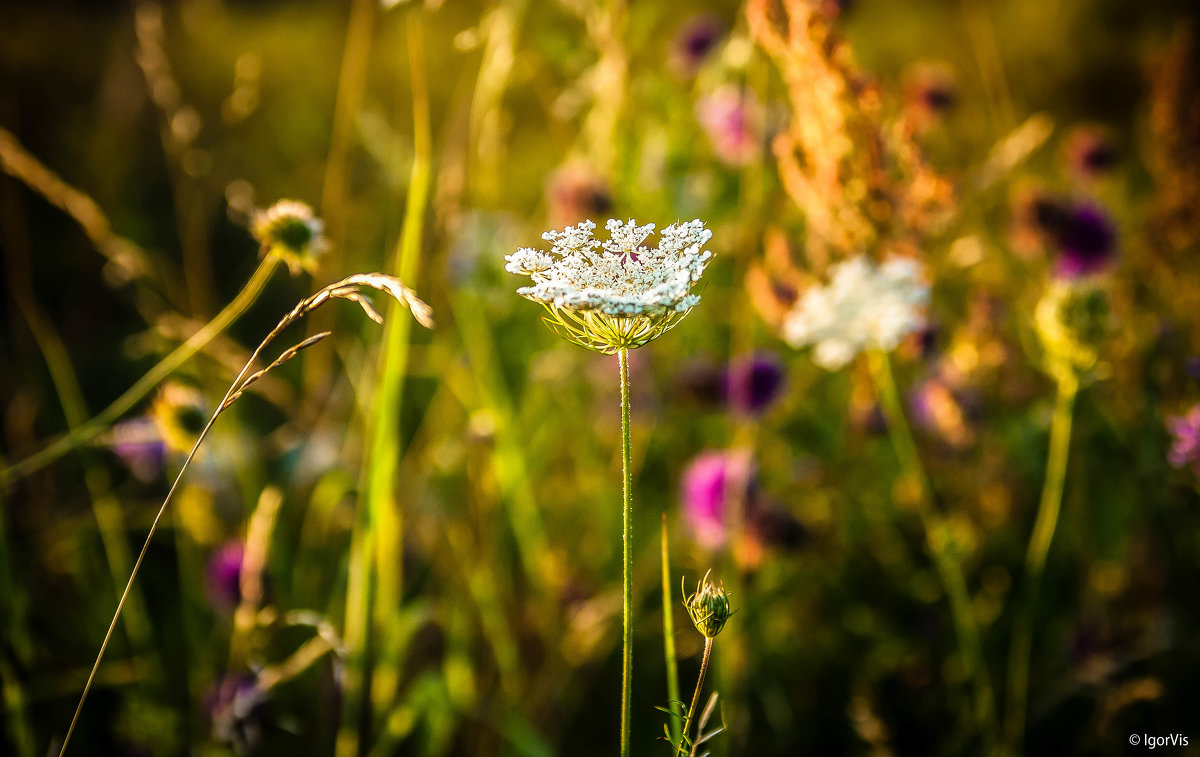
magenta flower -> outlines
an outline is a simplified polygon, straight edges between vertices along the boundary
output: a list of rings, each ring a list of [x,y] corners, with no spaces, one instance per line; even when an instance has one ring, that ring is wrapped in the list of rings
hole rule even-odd
[[[750,415],[763,412],[780,396],[784,381],[784,373],[783,366],[775,356],[764,354],[760,354],[734,361],[725,373],[723,381],[723,393],[729,404],[736,411]]]
[[[1113,221],[1103,208],[1085,201],[1079,202],[1066,198],[1034,193],[1023,202],[1017,213],[1018,237],[1027,237],[1023,246],[1047,245],[1058,252],[1054,267],[1056,276],[1063,279],[1075,279],[1102,272],[1109,268],[1115,259],[1117,250],[1117,230]]]
[[[1168,418],[1166,423],[1168,431],[1172,434],[1172,442],[1168,455],[1168,461],[1173,467],[1180,468],[1190,465],[1198,476],[1200,476],[1200,405],[1195,405],[1184,414]]]
[[[763,136],[761,105],[752,94],[732,85],[726,85],[701,98],[696,107],[698,120],[709,138],[719,159],[730,166],[743,166],[755,160],[760,155]]]
[[[1055,231],[1055,238],[1060,251],[1056,266],[1056,272],[1059,277],[1070,279],[1101,272],[1110,266],[1116,254],[1116,229],[1111,219],[1098,207],[1086,204],[1080,204],[1068,210]]]
[[[755,486],[753,465],[748,453],[737,451],[706,451],[697,456],[682,475],[681,502],[684,517],[695,539],[701,546],[711,549],[721,546],[726,541],[729,509],[739,498],[745,503],[752,498]]]

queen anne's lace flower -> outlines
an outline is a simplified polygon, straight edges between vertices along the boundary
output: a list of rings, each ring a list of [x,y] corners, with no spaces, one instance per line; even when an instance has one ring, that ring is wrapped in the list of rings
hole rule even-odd
[[[794,347],[815,345],[813,360],[828,370],[837,370],[845,366],[863,349],[893,350],[907,334],[920,329],[925,323],[922,307],[929,300],[929,287],[921,278],[920,266],[916,261],[904,258],[894,258],[878,266],[861,256],[836,265],[833,270],[829,285],[809,288],[786,317],[782,328],[784,338]]]
[[[547,231],[542,237],[553,246],[550,252],[525,247],[506,257],[506,271],[531,277],[532,285],[517,289],[520,295],[544,305],[551,314],[550,325],[563,336],[580,345],[607,354],[644,345],[675,325],[701,299],[690,290],[700,278],[713,254],[701,248],[712,236],[700,219],[669,226],[659,233],[659,245],[653,249],[642,244],[655,228],[653,224],[640,226],[633,220],[624,223],[614,219],[606,223],[610,239],[602,242],[593,238],[594,223],[589,220],[560,231]]]

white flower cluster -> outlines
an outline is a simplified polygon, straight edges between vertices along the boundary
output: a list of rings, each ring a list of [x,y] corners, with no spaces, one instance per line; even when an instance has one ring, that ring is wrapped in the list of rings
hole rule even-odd
[[[594,222],[588,220],[560,232],[548,231],[542,237],[553,245],[550,252],[525,247],[506,257],[506,271],[531,277],[534,285],[518,288],[517,293],[531,300],[574,311],[594,311],[614,317],[684,313],[697,304],[701,298],[691,292],[691,287],[702,275],[713,253],[701,249],[712,236],[700,220],[671,225],[659,232],[659,246],[650,249],[642,244],[654,229],[653,223],[639,227],[633,219],[623,223],[612,218],[606,225],[610,238],[603,243],[593,238]]]
[[[921,328],[926,322],[921,308],[929,301],[929,285],[922,280],[919,262],[904,258],[892,258],[878,267],[865,257],[860,256],[834,266],[829,285],[809,288],[786,317],[783,324],[783,338],[794,347],[815,345],[813,360],[828,370],[838,370],[850,362],[859,351],[868,348],[890,351],[896,347],[904,336]]]

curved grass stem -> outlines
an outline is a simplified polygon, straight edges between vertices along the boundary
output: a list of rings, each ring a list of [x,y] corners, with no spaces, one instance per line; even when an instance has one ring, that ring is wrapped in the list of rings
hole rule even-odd
[[[980,636],[962,568],[952,548],[952,541],[944,518],[934,504],[932,487],[922,463],[906,417],[887,354],[873,350],[869,355],[871,372],[895,452],[902,468],[918,485],[918,511],[929,551],[949,602],[963,664],[969,678],[973,680],[975,691],[974,716],[989,743],[993,742],[996,728],[993,690],[983,654]]]
[[[622,677],[620,754],[625,757],[630,754],[630,697],[632,666],[632,575],[631,473],[630,390],[628,348],[621,348],[618,354],[621,391],[621,412],[623,491],[623,671]]]
[[[288,361],[301,351],[328,336],[328,331],[315,335],[286,350],[268,366],[254,373],[249,373],[264,350],[290,325],[334,298],[351,300],[360,305],[369,317],[378,322],[383,321],[359,291],[364,288],[376,289],[389,295],[406,306],[417,320],[427,327],[432,327],[432,322],[428,307],[397,279],[379,274],[357,274],[325,287],[296,305],[257,346],[220,401],[197,437],[156,514],[117,605],[89,674],[58,754],[64,756],[102,660],[131,593],[133,586],[157,529],[187,470],[219,416],[243,395],[245,390],[269,371]]]
[[[57,438],[41,450],[17,462],[0,472],[0,486],[7,486],[52,463],[69,452],[97,437],[141,400],[163,380],[230,326],[255,302],[266,286],[279,261],[278,256],[268,254],[239,293],[220,313],[164,358],[100,413]]]
[[[1078,380],[1073,376],[1063,375],[1058,381],[1056,402],[1052,420],[1046,473],[1035,524],[1026,554],[1024,585],[1025,596],[1017,609],[1009,658],[1005,731],[1005,745],[1008,755],[1018,755],[1022,752],[1026,720],[1030,659],[1032,648],[1033,628],[1042,575],[1061,509],[1069,451],[1074,405],[1078,390]]]

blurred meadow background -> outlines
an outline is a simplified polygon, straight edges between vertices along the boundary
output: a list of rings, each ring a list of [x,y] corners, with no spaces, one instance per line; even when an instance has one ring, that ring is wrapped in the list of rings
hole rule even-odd
[[[548,330],[503,257],[583,218],[707,222],[714,257],[696,291],[703,300],[671,333],[630,354],[633,498],[632,753],[667,755],[668,700],[691,698],[704,642],[681,603],[705,572],[724,583],[736,611],[716,640],[705,692],[720,692],[704,749],[715,755],[1127,755],[1130,734],[1191,737],[1172,753],[1200,754],[1200,409],[1200,29],[1188,0],[758,0],[677,4],[589,0],[18,2],[0,4],[0,318],[0,754],[56,754],[143,539],[201,427],[256,346],[299,299],[355,272],[395,274],[433,309],[431,330],[379,295],[380,328],[351,303],[327,305],[287,331],[264,358],[325,329],[333,335],[262,377],[218,420],[167,509],[84,706],[69,753],[107,755],[604,755],[618,752],[621,676],[621,436],[617,358],[580,350]],[[890,353],[855,356],[833,371],[782,337],[795,304],[855,255],[915,258],[932,293],[920,327]],[[303,255],[276,254],[254,220],[283,197],[315,209]],[[1074,286],[1090,293],[1075,310],[1043,304]]]

